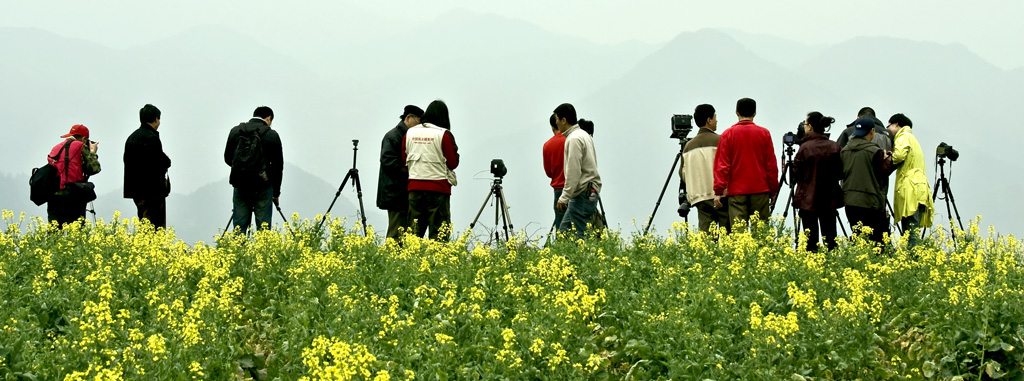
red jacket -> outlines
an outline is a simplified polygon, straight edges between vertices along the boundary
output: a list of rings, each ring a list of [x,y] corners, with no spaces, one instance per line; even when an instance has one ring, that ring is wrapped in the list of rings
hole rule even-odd
[[[550,184],[554,189],[558,190],[563,188],[565,183],[564,168],[564,161],[565,137],[560,133],[555,133],[543,146],[543,163],[546,174],[551,180]]]
[[[71,141],[69,149],[64,152],[60,152],[67,142],[65,140],[53,147],[47,159],[49,164],[53,165],[58,171],[61,180],[60,185],[60,189],[64,189],[65,185],[68,183],[81,181],[85,179],[82,160],[82,151],[84,148],[84,143],[77,141]],[[67,170],[65,173],[65,157],[68,157]],[[56,160],[50,158],[56,156]]]
[[[408,183],[408,191],[429,191],[442,193],[450,195],[452,187],[448,180],[418,180],[410,179]],[[442,148],[443,154],[446,160],[446,166],[451,170],[455,170],[459,163],[459,158],[458,149],[453,136],[449,131],[445,131],[442,140]],[[405,143],[405,137],[402,138],[402,159],[404,163],[407,159]]]
[[[715,158],[714,171],[714,190],[717,195],[743,195],[769,193],[774,197],[779,189],[778,168],[771,136],[768,130],[755,124],[751,121],[740,121],[722,133]]]

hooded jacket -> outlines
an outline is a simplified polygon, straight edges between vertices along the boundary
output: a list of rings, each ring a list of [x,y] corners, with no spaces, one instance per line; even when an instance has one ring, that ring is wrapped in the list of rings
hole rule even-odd
[[[927,211],[921,220],[921,227],[930,227],[933,221],[934,207],[925,170],[924,154],[917,140],[913,135],[911,127],[903,127],[896,133],[895,147],[892,158],[893,164],[897,166],[895,184],[894,205],[893,203],[895,221],[899,222],[903,218],[912,216],[917,210],[919,205],[926,205]]]
[[[887,184],[888,176],[892,171],[892,161],[885,159],[884,152],[873,142],[860,137],[854,137],[841,151],[844,180],[842,184],[845,205],[884,211],[886,199],[883,184]]]
[[[796,209],[815,212],[838,209],[844,205],[844,194],[839,182],[843,179],[843,163],[840,155],[841,149],[838,143],[830,141],[823,133],[811,132],[804,137],[794,160],[795,182],[796,188],[793,203]]]

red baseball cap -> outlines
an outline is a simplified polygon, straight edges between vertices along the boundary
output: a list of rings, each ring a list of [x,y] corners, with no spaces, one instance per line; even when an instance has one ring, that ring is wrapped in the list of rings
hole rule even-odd
[[[89,138],[89,131],[87,127],[83,125],[80,124],[72,126],[72,127],[69,133],[61,136],[63,138],[74,136],[84,136],[85,138]]]

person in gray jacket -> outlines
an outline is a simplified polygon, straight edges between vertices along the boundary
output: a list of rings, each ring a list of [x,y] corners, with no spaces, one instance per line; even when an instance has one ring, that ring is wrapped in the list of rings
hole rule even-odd
[[[557,203],[557,208],[566,212],[557,231],[566,235],[571,229],[575,234],[576,238],[583,238],[591,219],[597,211],[598,199],[602,184],[597,165],[595,148],[591,135],[580,128],[575,108],[571,104],[565,103],[558,106],[553,112],[560,132],[566,137],[564,160],[564,166],[565,182],[562,193]]]

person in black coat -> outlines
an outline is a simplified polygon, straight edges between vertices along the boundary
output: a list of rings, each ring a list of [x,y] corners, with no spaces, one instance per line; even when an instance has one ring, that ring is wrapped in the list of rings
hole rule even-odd
[[[264,228],[263,224],[272,225],[273,205],[279,205],[284,164],[281,139],[278,133],[270,127],[275,117],[272,108],[261,106],[255,110],[251,119],[233,128],[229,133],[224,155],[225,163],[231,166],[230,182],[233,187],[233,225],[243,231],[248,231],[254,214],[258,230]],[[248,152],[236,152],[243,138],[249,141],[259,141],[259,149]],[[254,156],[261,162],[253,163],[240,157],[244,154],[252,155],[257,152]],[[255,173],[250,173],[254,165],[258,167]],[[246,169],[239,166],[245,165]]]
[[[388,211],[389,222],[386,237],[398,240],[400,236],[400,228],[408,226],[409,203],[408,196],[408,173],[403,156],[402,145],[408,128],[419,124],[424,111],[419,107],[412,105],[407,105],[404,110],[401,120],[396,126],[386,133],[382,141],[380,159],[377,197],[376,201],[378,208]]]
[[[170,184],[166,173],[171,165],[171,160],[163,151],[158,130],[160,123],[161,112],[158,108],[150,104],[146,104],[139,112],[141,125],[126,140],[123,159],[125,168],[124,173],[124,198],[132,198],[137,207],[139,219],[148,219],[155,227],[166,227],[166,199],[170,191]]]

